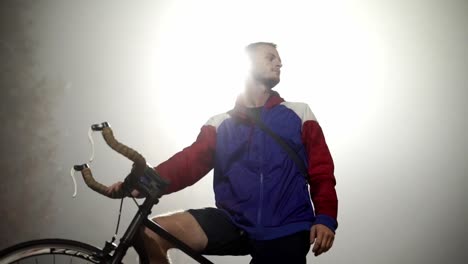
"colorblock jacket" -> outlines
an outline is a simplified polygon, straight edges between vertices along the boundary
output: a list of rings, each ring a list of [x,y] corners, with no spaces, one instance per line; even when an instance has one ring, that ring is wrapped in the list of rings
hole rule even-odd
[[[307,104],[287,102],[274,91],[259,114],[260,120],[283,139],[291,147],[297,152],[307,166],[309,179],[305,178],[298,167],[282,147],[251,120],[247,114],[248,109],[238,102],[233,110],[210,118],[202,128],[195,142],[155,168],[158,173],[171,181],[168,193],[180,190],[195,183],[214,168],[213,186],[215,194],[216,206],[228,214],[235,224],[247,232],[253,239],[266,240],[280,237],[304,230],[309,230],[313,224],[324,224],[334,231],[337,227],[337,197],[335,189],[334,164],[321,129],[314,115]]]

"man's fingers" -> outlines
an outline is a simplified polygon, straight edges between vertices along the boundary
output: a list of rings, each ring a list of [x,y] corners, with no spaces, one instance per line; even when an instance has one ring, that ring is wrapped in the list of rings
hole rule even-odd
[[[313,252],[315,253],[315,256],[317,256],[328,251],[331,247],[333,243],[334,238],[333,236],[325,235],[325,237],[317,251]]]
[[[116,192],[118,192],[122,190],[123,182],[119,181],[120,182],[117,182],[108,187],[106,194],[110,196],[111,195]],[[136,198],[143,198],[143,195],[138,190],[134,189],[133,191],[132,189],[131,196],[132,196]]]
[[[316,237],[316,226],[314,226],[316,225],[312,226],[310,234],[310,244],[314,244]]]
[[[122,181],[121,183],[120,181],[115,183],[110,186],[109,187],[107,191],[108,196],[109,195],[121,189]]]
[[[334,236],[331,236],[329,240],[327,242],[326,246],[326,250],[324,252],[328,251],[333,245],[334,240]]]
[[[311,232],[311,243],[315,244],[314,245],[312,249],[312,253],[313,252],[315,256],[317,256],[325,252],[326,252],[332,247],[334,239],[334,234],[330,229],[325,226],[319,224],[317,225],[312,227]],[[315,242],[312,238],[315,237]]]
[[[316,239],[316,240],[313,247],[312,251],[316,257],[317,256],[319,255],[319,252],[321,248],[321,241],[320,241]]]
[[[313,242],[314,246],[313,247],[312,252],[314,252],[316,256],[319,254],[317,254],[321,249],[323,241],[323,232],[319,232],[317,229],[315,233],[315,241]]]
[[[141,198],[140,193],[138,190],[134,189],[131,193],[132,196],[136,198]]]

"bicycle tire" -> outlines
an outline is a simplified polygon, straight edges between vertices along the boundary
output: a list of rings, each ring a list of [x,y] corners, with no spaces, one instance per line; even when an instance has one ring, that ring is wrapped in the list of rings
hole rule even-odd
[[[58,264],[63,263],[99,263],[103,258],[102,250],[91,245],[76,241],[64,239],[42,239],[40,240],[34,240],[25,242],[12,246],[0,251],[0,264],[25,263],[33,263],[37,264],[46,263],[54,263]]]

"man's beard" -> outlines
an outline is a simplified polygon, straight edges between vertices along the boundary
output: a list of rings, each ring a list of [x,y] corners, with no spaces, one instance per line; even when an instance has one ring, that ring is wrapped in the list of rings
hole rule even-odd
[[[261,81],[268,89],[272,89],[274,87],[280,82],[280,78],[279,77],[277,78],[262,78]]]

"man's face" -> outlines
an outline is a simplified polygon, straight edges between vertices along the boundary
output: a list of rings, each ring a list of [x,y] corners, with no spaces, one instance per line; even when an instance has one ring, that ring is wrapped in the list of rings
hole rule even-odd
[[[267,45],[261,45],[256,48],[251,57],[251,71],[252,78],[265,84],[268,88],[272,88],[278,84],[280,80],[280,70],[282,66],[281,59],[277,51],[273,46]]]

